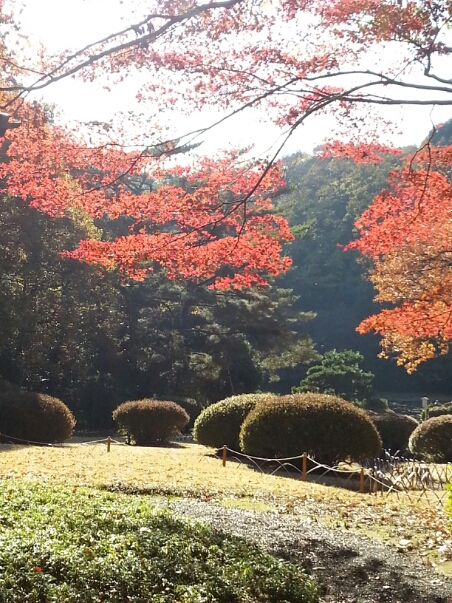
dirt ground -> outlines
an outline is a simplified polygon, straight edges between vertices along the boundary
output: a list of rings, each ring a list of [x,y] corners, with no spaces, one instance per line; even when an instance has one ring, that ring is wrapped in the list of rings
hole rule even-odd
[[[320,583],[324,603],[452,603],[452,578],[441,575],[423,563],[414,551],[392,544],[384,544],[366,536],[358,535],[343,528],[331,528],[316,520],[315,509],[307,516],[305,508],[296,506],[290,511],[256,511],[224,506],[218,503],[181,500],[164,502],[158,500],[157,504],[166,506],[178,515],[204,522],[221,531],[234,534],[262,546],[275,555],[299,564]]]

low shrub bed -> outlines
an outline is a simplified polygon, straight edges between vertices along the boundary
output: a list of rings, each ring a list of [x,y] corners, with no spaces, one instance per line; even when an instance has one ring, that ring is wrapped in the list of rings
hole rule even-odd
[[[448,403],[440,404],[434,403],[427,406],[427,413],[429,419],[434,417],[448,415],[452,415],[452,402],[446,402]],[[420,417],[423,421],[425,418],[426,413],[425,411],[426,409],[422,409]]]
[[[314,584],[299,567],[272,557],[260,549],[237,538],[227,536],[200,525],[177,520],[168,512],[156,510],[145,497],[109,493],[90,489],[14,484],[8,481],[0,483],[1,512],[0,553],[0,602],[5,603],[40,603],[44,602],[85,603],[99,601],[114,603],[195,603],[200,602],[233,603],[317,603],[319,599]]]

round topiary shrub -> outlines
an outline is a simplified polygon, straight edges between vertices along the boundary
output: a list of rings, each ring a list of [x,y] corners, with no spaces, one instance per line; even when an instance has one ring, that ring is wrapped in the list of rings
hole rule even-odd
[[[378,412],[366,411],[376,427],[381,437],[384,448],[394,453],[398,451],[403,451],[407,449],[410,436],[419,424],[414,418],[403,414],[398,414],[391,410],[387,410],[384,412]]]
[[[410,451],[428,461],[437,462],[447,462],[452,461],[452,415],[445,415],[431,418],[421,423],[413,432],[409,440],[409,445]]]
[[[306,452],[320,462],[331,466],[346,460],[355,461],[380,455],[382,442],[375,426],[365,412],[353,404],[335,396],[323,394],[307,393],[283,396],[273,402],[263,402],[254,408],[245,419],[240,432],[240,443],[243,451],[251,455],[270,458],[280,458],[296,456]]]
[[[195,422],[194,426],[193,435],[196,442],[206,446],[218,448],[225,445],[234,450],[239,451],[239,435],[241,426],[248,413],[259,403],[266,400],[270,403],[279,397],[274,394],[264,393],[266,394],[243,394],[229,397],[204,409]]]
[[[446,415],[452,415],[452,402],[447,402],[443,404],[429,404],[426,409],[422,409],[420,416],[421,420],[425,420],[425,410],[427,410],[428,419],[429,418]]]
[[[60,400],[49,395],[29,392],[10,390],[0,394],[0,430],[3,440],[8,440],[8,436],[16,439],[44,443],[54,443],[63,442],[71,436],[76,422],[74,416],[66,405]]]
[[[193,427],[194,423],[196,419],[202,411],[203,407],[200,402],[193,398],[183,397],[172,397],[172,401],[179,405],[186,411],[189,416],[189,421],[185,428],[185,432],[190,431]]]
[[[172,437],[183,430],[189,420],[189,416],[183,408],[174,402],[151,399],[144,399],[137,401],[127,401],[117,407],[113,412],[113,418],[118,425],[120,432],[133,439],[136,445],[143,446],[157,445],[168,442]]]

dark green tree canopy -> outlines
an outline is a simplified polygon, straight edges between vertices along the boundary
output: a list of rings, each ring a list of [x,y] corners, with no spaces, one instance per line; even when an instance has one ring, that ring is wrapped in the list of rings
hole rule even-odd
[[[360,353],[350,350],[339,351],[331,350],[324,355],[320,363],[308,369],[306,378],[300,382],[300,386],[293,388],[293,392],[312,392],[333,394],[349,400],[364,400],[373,398],[373,383],[374,375],[369,372],[364,372],[360,366],[364,358]]]

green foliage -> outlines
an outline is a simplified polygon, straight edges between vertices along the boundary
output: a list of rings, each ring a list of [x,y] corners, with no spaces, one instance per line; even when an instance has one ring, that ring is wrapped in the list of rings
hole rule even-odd
[[[286,179],[290,191],[276,199],[277,209],[302,236],[288,246],[288,251],[294,262],[294,268],[278,280],[283,286],[292,288],[295,294],[300,296],[301,308],[319,310],[325,318],[329,317],[342,330],[343,325],[336,320],[340,314],[347,323],[347,331],[352,332],[361,314],[360,307],[364,306],[364,312],[372,307],[372,286],[362,278],[367,268],[357,262],[358,254],[353,252],[344,253],[340,246],[346,245],[355,236],[354,223],[386,185],[389,172],[400,164],[400,158],[388,155],[377,165],[356,164],[352,159],[322,159],[318,156],[296,153],[283,159],[286,169]],[[334,342],[334,338],[329,338],[330,343]]]
[[[306,393],[284,396],[276,400],[262,403],[249,413],[242,425],[240,436],[241,447],[244,452],[251,455],[272,458],[296,456],[306,452],[315,457],[318,462],[332,465],[348,460],[352,461],[376,457],[381,451],[381,440],[374,425],[365,412],[354,405],[340,398],[325,394]]]
[[[364,278],[370,266],[354,251],[343,252],[343,247],[357,236],[353,225],[376,195],[386,188],[388,174],[401,163],[401,157],[387,156],[378,164],[358,164],[350,159],[322,159],[318,156],[298,153],[284,158],[289,193],[276,198],[277,209],[302,236],[286,246],[286,251],[293,261],[293,267],[276,281],[279,286],[293,289],[293,294],[298,297],[295,307],[303,311],[316,311],[316,317],[306,325],[306,331],[312,338],[318,350],[325,351],[333,349],[353,349],[362,353],[366,360],[366,369],[375,373],[379,391],[412,391],[419,388],[419,378],[415,376],[408,377],[402,368],[377,358],[379,351],[379,341],[377,337],[360,335],[355,330],[360,321],[378,310],[373,301],[374,291],[371,283]],[[286,389],[301,380],[305,374],[301,367],[283,373],[282,378]]]
[[[113,418],[119,426],[120,431],[135,441],[136,445],[143,446],[157,445],[168,442],[170,438],[183,430],[189,421],[189,416],[183,408],[174,402],[150,399],[135,401],[127,401],[117,407],[113,413]]]
[[[357,405],[365,410],[377,412],[384,412],[388,409],[389,405],[387,399],[373,396],[373,397],[365,399],[361,401],[356,401]]]
[[[320,600],[312,580],[297,566],[273,557],[241,539],[216,532],[202,525],[177,520],[168,512],[156,510],[145,496],[134,496],[101,492],[96,490],[16,484],[7,481],[0,485],[2,504],[2,526],[0,556],[0,600],[4,603],[41,603],[45,602],[84,603],[99,601],[114,603],[134,602],[165,603],[195,603],[206,602],[229,603],[316,603]]]
[[[230,448],[237,451],[240,449],[239,438],[240,429],[244,420],[250,411],[254,409],[257,404],[263,401],[273,401],[278,398],[274,394],[264,393],[259,394],[243,394],[227,398],[204,409],[196,421],[193,430],[194,439],[200,444],[217,448],[226,445]]]
[[[449,493],[448,498],[445,509],[448,514],[452,517],[452,481],[446,485],[446,489]]]
[[[419,423],[414,418],[407,415],[398,414],[389,409],[384,412],[376,412],[368,411],[370,418],[375,425],[382,439],[383,448],[390,450],[394,453],[397,451],[403,451],[407,449],[410,436],[417,427]]]
[[[163,400],[193,398],[205,404],[235,393],[253,391],[278,378],[281,369],[316,359],[312,341],[305,335],[305,323],[314,315],[294,309],[296,299],[288,289],[256,287],[241,291],[215,291],[208,288],[210,282],[171,281],[159,270],[141,283],[125,280],[116,272],[61,257],[62,250],[73,250],[83,238],[108,239],[129,233],[130,221],[126,218],[114,222],[104,218],[95,222],[80,210],[70,210],[64,218],[52,218],[26,205],[22,200],[0,194],[0,371],[0,376],[19,386],[63,399],[77,413],[78,427],[99,429],[111,425],[111,412],[123,401],[149,398],[155,394]],[[153,183],[132,177],[129,183],[132,194],[139,194],[151,190]]]
[[[113,359],[119,347],[115,336],[123,314],[115,298],[114,284],[120,280],[117,276],[99,268],[61,257],[61,252],[66,249],[74,249],[83,238],[99,238],[99,230],[94,226],[93,221],[79,210],[70,210],[71,218],[52,218],[26,205],[22,200],[0,195],[0,282],[0,375],[15,384],[30,390],[48,394],[64,400],[77,414],[78,426],[102,414],[110,419],[112,409],[126,397],[116,398],[120,383],[112,383]]]
[[[424,143],[430,139],[431,144],[435,146],[448,146],[452,144],[452,119],[450,119],[444,123],[440,126],[436,126],[434,130],[431,130],[427,139]]]
[[[445,508],[447,513],[452,517],[452,484],[451,482],[446,485],[446,489],[449,493],[449,494],[446,506]]]
[[[364,357],[358,352],[347,350],[340,352],[333,350],[324,354],[320,363],[308,369],[306,378],[300,382],[300,386],[292,389],[293,393],[312,392],[332,394],[350,400],[364,400],[373,398],[373,388],[372,384],[374,377],[373,373],[363,371],[359,366]]]
[[[13,438],[45,443],[52,443],[63,442],[70,437],[76,422],[73,415],[66,405],[58,399],[47,395],[11,389],[0,394],[0,433]]]
[[[452,402],[448,402],[443,404],[430,404],[427,406],[427,415],[429,418],[446,415],[452,415]],[[426,409],[422,409],[420,415],[420,420],[424,420],[426,415],[425,411]]]
[[[409,448],[414,454],[419,455],[427,461],[436,462],[448,462],[452,461],[452,415],[445,415],[434,417],[426,420],[418,425],[411,435],[409,442]]]
[[[172,396],[172,401],[179,405],[186,411],[189,416],[189,421],[185,427],[185,431],[192,429],[195,421],[203,409],[203,407],[200,402],[194,399],[180,396]]]

